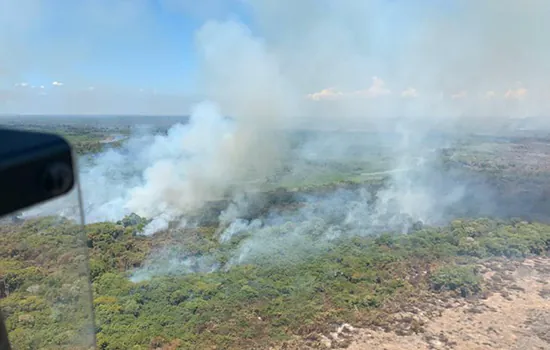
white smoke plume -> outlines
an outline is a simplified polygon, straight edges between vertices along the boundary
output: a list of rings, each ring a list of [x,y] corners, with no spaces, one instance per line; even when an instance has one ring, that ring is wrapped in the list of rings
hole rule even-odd
[[[113,150],[94,159],[94,165],[82,168],[82,178],[88,221],[114,220],[132,212],[154,219],[146,234],[170,227],[170,222],[182,220],[208,203],[226,196],[241,198],[219,217],[228,228],[221,235],[225,241],[242,231],[257,232],[243,244],[243,256],[271,251],[283,243],[302,247],[308,244],[303,238],[320,232],[329,239],[345,232],[371,232],[373,227],[388,225],[406,231],[405,221],[437,222],[444,218],[446,209],[461,201],[467,185],[449,183],[444,194],[431,189],[434,169],[430,168],[431,149],[426,144],[433,130],[453,127],[472,122],[490,125],[498,119],[550,113],[550,88],[545,78],[550,72],[550,52],[544,34],[550,27],[544,16],[550,12],[550,3],[544,0],[422,1],[244,0],[244,6],[250,16],[246,23],[233,16],[229,19],[206,20],[195,34],[200,95],[210,102],[195,107],[189,125],[176,125],[164,136],[141,135],[131,140],[121,153]],[[273,224],[241,221],[247,206],[245,194],[255,190],[286,167],[296,172],[305,169],[306,160],[289,151],[289,144],[279,131],[303,126],[310,128],[368,129],[377,132],[377,140],[393,134],[388,161],[390,168],[405,170],[392,173],[392,181],[375,199],[355,192],[349,202],[338,192],[303,209],[309,214],[296,221],[286,214],[272,221],[282,225],[282,229]],[[344,158],[349,150],[349,139],[319,140],[302,146],[301,151],[317,160]],[[339,207],[337,224],[328,223],[326,205]],[[178,8],[175,0],[170,2],[171,8]],[[280,229],[284,234],[271,234]]]

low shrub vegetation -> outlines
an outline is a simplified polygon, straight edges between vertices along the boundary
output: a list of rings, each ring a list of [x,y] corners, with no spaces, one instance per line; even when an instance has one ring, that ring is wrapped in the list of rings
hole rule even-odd
[[[90,248],[90,265],[96,321],[95,328],[99,349],[226,349],[265,348],[329,330],[332,324],[346,322],[361,326],[368,325],[369,317],[388,302],[406,298],[421,290],[436,293],[455,293],[470,298],[483,290],[483,281],[474,267],[476,262],[496,256],[514,258],[546,254],[550,247],[550,226],[536,223],[495,221],[489,219],[457,220],[441,228],[426,227],[406,235],[389,233],[375,237],[346,237],[290,263],[285,263],[284,252],[247,265],[229,265],[231,255],[240,244],[239,240],[220,245],[212,228],[199,228],[182,236],[165,233],[149,237],[136,235],[142,222],[134,217],[118,223],[89,224],[81,238],[71,222],[50,218],[0,226],[0,293],[0,306],[6,317],[11,339],[17,349],[70,348],[92,322],[87,317],[86,271],[80,269],[86,257],[83,246]],[[130,273],[143,264],[157,246],[186,245],[195,256],[214,253],[221,269],[211,272],[178,272],[135,283],[130,280]]]

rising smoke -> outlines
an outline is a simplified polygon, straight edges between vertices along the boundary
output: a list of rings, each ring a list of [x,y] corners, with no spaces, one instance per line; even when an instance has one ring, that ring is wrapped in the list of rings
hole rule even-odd
[[[252,19],[248,25],[238,19],[206,21],[196,32],[196,51],[199,58],[199,87],[208,102],[195,106],[189,125],[175,125],[166,135],[136,134],[120,151],[110,150],[81,166],[87,221],[117,220],[133,212],[153,220],[143,234],[153,234],[174,224],[189,225],[188,218],[212,201],[228,198],[234,199],[220,214],[220,240],[228,241],[242,233],[248,233],[232,262],[241,264],[289,246],[302,251],[347,234],[365,235],[385,228],[407,232],[414,223],[437,224],[449,218],[449,213],[464,203],[470,184],[452,181],[433,166],[434,148],[445,144],[427,147],[429,136],[435,128],[453,128],[471,120],[489,124],[497,118],[539,115],[548,112],[548,84],[542,77],[550,74],[550,52],[543,36],[548,26],[543,17],[550,11],[550,3],[544,0],[460,1],[275,1],[246,0],[245,5]],[[322,129],[369,129],[368,140],[357,143],[363,147],[373,147],[374,140],[383,142],[388,134],[394,135],[391,143],[386,142],[388,160],[390,180],[375,196],[364,189],[342,190],[300,198],[301,207],[293,211],[270,210],[255,218],[250,218],[250,199],[274,176],[284,171],[288,174],[303,172],[311,161],[345,160],[351,147],[349,137],[313,139],[303,142],[296,149],[280,131],[304,127]],[[160,268],[152,263],[138,280],[154,274],[186,270],[174,256]],[[204,270],[216,268],[215,263],[204,257]],[[476,189],[488,201],[491,194]]]

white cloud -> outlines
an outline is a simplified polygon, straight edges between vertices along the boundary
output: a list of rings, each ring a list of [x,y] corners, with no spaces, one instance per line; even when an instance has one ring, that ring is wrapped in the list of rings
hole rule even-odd
[[[377,77],[373,77],[372,85],[366,89],[344,92],[333,87],[324,89],[314,93],[308,94],[307,98],[314,101],[329,100],[337,100],[359,98],[375,98],[392,94],[391,90],[386,87],[386,83],[381,79]],[[494,90],[488,90],[477,95],[481,100],[489,100],[499,98],[521,100],[527,96],[528,90],[522,86],[517,88],[509,89],[502,95]],[[404,98],[415,98],[419,96],[418,90],[412,87],[409,87],[401,92],[400,96]],[[463,100],[468,98],[469,94],[468,90],[461,90],[449,95],[452,100]],[[446,94],[441,91],[442,98]]]
[[[324,89],[318,92],[310,94],[307,95],[307,98],[316,101],[328,99],[335,99],[343,96],[344,94],[341,92],[333,88],[327,88],[329,89]]]
[[[365,90],[361,90],[354,92],[354,95],[367,97],[371,98],[391,94],[391,91],[385,86],[385,82],[381,79],[378,77],[374,76],[372,79],[372,84],[369,88]]]
[[[509,99],[513,99],[520,100],[524,99],[527,95],[528,91],[526,88],[521,87],[516,89],[511,89],[507,90],[505,94],[504,93],[504,98]]]
[[[326,100],[331,100],[345,98],[373,98],[391,94],[391,91],[385,86],[385,82],[381,79],[376,76],[372,78],[372,84],[369,88],[350,92],[346,92],[340,91],[334,88],[327,88],[315,93],[308,94],[307,98],[315,101]]]
[[[466,98],[468,93],[464,90],[463,90],[461,91],[460,91],[451,95],[451,99],[453,99],[453,100]]]
[[[411,98],[418,97],[418,91],[415,89],[411,87],[406,89],[401,93],[402,98],[403,97]]]
[[[56,81],[52,82],[52,85],[55,86],[61,86],[65,85],[63,83],[58,81]]]
[[[17,83],[16,82],[15,87],[27,87],[28,85],[28,83],[24,82],[20,82],[22,83]]]

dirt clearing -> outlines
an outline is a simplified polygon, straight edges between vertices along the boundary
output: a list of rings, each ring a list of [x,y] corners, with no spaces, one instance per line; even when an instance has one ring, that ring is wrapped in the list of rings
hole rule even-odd
[[[456,300],[441,311],[441,316],[426,319],[421,333],[409,335],[399,335],[394,332],[364,329],[354,330],[349,350],[369,349],[373,350],[440,349],[472,350],[493,349],[550,349],[550,258],[536,258],[518,262],[506,262],[500,261],[487,263],[483,266],[488,292],[484,299],[465,301]]]

